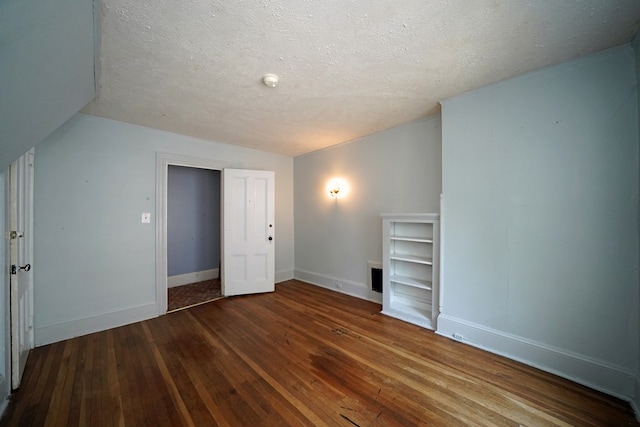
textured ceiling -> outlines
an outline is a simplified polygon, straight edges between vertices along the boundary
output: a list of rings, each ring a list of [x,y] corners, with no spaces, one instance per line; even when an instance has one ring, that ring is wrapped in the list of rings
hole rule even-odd
[[[246,1],[188,0],[102,0],[102,20],[99,96],[82,112],[184,134],[294,156],[370,134],[438,112],[439,100],[526,72],[630,41],[640,19],[640,0],[258,0]],[[279,74],[281,83],[273,90],[260,82],[264,73]]]

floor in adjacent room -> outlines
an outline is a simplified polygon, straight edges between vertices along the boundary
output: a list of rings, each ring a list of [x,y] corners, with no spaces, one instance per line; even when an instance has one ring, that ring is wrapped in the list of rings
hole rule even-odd
[[[222,297],[221,292],[221,283],[219,278],[205,281],[168,288],[167,312],[170,312],[181,309],[212,301]]]

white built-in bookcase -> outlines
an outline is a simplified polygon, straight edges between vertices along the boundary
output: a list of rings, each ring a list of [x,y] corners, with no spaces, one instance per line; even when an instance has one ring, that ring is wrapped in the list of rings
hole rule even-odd
[[[383,225],[383,308],[382,313],[426,328],[435,329],[438,312],[439,245],[439,214],[381,214]]]

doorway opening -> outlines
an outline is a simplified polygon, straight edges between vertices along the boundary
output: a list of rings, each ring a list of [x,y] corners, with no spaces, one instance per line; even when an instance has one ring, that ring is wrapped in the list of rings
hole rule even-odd
[[[220,267],[221,263],[221,174],[219,170],[206,169],[174,165],[169,165],[167,183],[167,313],[212,301],[221,297]]]
[[[162,315],[168,313],[169,269],[168,265],[169,255],[168,249],[169,219],[168,215],[169,201],[169,167],[179,167],[200,169],[202,170],[216,172],[220,175],[222,170],[229,165],[219,161],[168,153],[157,153],[156,178],[156,213],[157,217],[156,226],[156,301],[157,315]],[[220,240],[223,238],[221,227],[218,227]],[[223,203],[220,194],[218,200],[219,206]],[[217,276],[220,272],[218,265]],[[219,194],[222,190],[218,187]]]
[[[275,175],[273,171],[238,169],[229,168],[227,164],[213,160],[158,152],[156,168],[156,310],[158,317],[167,313],[168,266],[168,249],[167,244],[168,170],[171,165],[221,171],[222,194],[220,220],[222,225],[221,229],[220,274],[222,295],[227,296],[272,292],[275,290],[274,272],[275,264]]]

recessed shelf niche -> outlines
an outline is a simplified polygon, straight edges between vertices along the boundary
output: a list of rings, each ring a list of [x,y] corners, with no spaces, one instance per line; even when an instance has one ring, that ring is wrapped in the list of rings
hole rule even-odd
[[[383,226],[383,308],[382,313],[426,328],[435,329],[438,312],[439,243],[439,214],[382,214]]]

